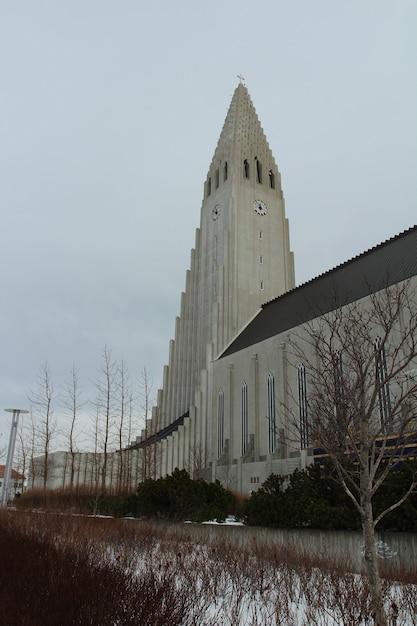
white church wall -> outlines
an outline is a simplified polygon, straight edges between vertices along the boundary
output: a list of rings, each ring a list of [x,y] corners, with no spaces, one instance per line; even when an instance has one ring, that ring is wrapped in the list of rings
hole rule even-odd
[[[224,468],[236,463],[238,468],[238,484],[243,492],[251,491],[257,483],[261,484],[270,473],[290,474],[297,468],[304,468],[313,461],[312,448],[301,449],[299,424],[298,389],[298,358],[294,356],[290,341],[294,340],[302,344],[307,337],[306,326],[301,325],[218,360],[212,364],[213,395],[212,408],[213,413],[211,446],[213,467],[213,478],[224,479],[225,473]],[[247,383],[249,413],[248,417],[249,437],[253,436],[254,442],[253,459],[242,454],[242,383]],[[268,420],[268,376],[272,376],[275,383],[275,451],[270,450]],[[219,455],[217,450],[219,433],[218,412],[218,395],[221,389],[223,393],[225,454]],[[358,301],[358,306],[365,309],[371,304],[369,296]],[[417,291],[417,277],[413,277],[410,282],[410,291]],[[320,323],[320,317],[309,323],[312,328]],[[401,327],[392,331],[394,342],[396,333],[401,333]],[[410,372],[416,364],[412,362],[409,368]],[[379,329],[375,328],[376,335]]]

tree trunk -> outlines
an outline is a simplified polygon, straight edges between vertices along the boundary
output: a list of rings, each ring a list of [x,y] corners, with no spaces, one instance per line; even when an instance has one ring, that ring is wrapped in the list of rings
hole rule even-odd
[[[372,511],[371,499],[367,498],[363,503],[363,509],[362,524],[364,543],[364,556],[366,572],[368,581],[371,600],[371,608],[375,626],[387,626],[388,622],[383,603],[383,598],[382,585],[379,570]]]

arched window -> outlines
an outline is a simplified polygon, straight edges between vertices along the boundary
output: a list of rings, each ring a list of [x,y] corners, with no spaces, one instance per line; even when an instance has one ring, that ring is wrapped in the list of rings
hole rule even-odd
[[[301,449],[306,449],[309,444],[309,438],[307,414],[307,396],[306,373],[306,369],[304,363],[299,363],[297,367],[298,387],[299,418],[300,438],[300,443]]]
[[[268,429],[268,449],[269,453],[274,453],[276,448],[276,435],[275,412],[275,382],[273,374],[270,373],[268,376],[267,385],[267,407]]]
[[[250,175],[249,166],[247,159],[245,159],[243,165],[243,174],[244,178],[249,179]]]
[[[222,389],[218,392],[217,409],[217,455],[219,459],[222,456],[224,448],[224,393]]]
[[[248,447],[248,392],[247,383],[243,381],[241,392],[241,402],[242,400],[241,409],[242,435],[242,457],[246,454]]]
[[[269,173],[269,185],[271,189],[275,189],[275,178],[274,174],[272,170],[270,170]]]
[[[257,181],[260,185],[262,182],[262,165],[258,159],[256,159],[256,175]]]
[[[377,336],[374,342],[375,353],[376,378],[378,386],[378,394],[380,418],[382,427],[386,424],[390,417],[391,411],[391,403],[389,385],[387,381],[388,372],[385,347],[381,337]]]

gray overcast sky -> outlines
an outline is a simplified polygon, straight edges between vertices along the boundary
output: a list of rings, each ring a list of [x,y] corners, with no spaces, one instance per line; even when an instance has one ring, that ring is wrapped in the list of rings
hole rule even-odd
[[[205,178],[239,74],[243,75],[281,173],[299,284],[417,223],[417,81],[416,62],[417,2],[413,0],[278,0],[146,1],[74,0],[4,0],[0,6],[0,204],[1,208],[0,293],[0,447],[8,440],[9,418],[2,408],[28,405],[27,397],[42,363],[48,360],[57,392],[75,363],[88,398],[106,343],[117,360],[124,358],[134,378],[146,367],[156,388],[160,386],[179,304],[199,216]]]

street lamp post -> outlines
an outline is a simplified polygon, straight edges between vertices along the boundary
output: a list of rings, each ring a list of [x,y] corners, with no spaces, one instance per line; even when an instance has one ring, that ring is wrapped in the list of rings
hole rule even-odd
[[[2,488],[1,502],[1,506],[7,506],[9,484],[12,470],[14,450],[15,446],[18,422],[20,414],[28,413],[28,411],[23,409],[5,409],[5,411],[13,413],[7,457]]]

